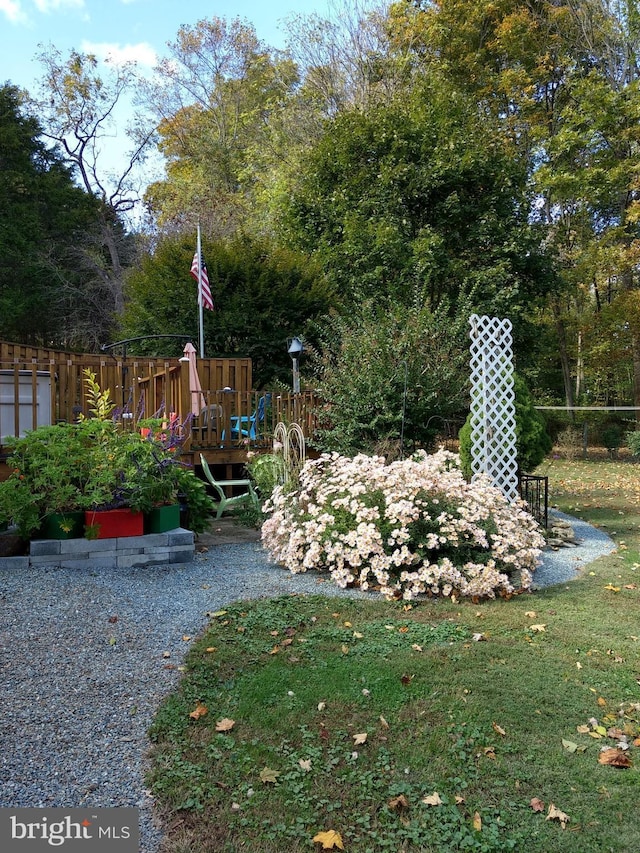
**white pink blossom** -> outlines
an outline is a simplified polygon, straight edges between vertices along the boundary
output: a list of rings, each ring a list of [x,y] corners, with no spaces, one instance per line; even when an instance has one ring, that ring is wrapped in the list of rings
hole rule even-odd
[[[421,451],[410,459],[386,464],[384,458],[361,455],[351,458],[328,453],[304,465],[296,492],[277,487],[266,509],[269,516],[262,529],[262,541],[271,558],[295,573],[313,569],[328,572],[340,587],[358,583],[362,589],[378,588],[383,595],[412,599],[419,595],[470,596],[484,598],[514,591],[515,580],[520,588],[529,588],[544,540],[537,524],[521,502],[511,504],[484,478],[467,484],[461,473],[457,456],[442,449],[431,456]]]

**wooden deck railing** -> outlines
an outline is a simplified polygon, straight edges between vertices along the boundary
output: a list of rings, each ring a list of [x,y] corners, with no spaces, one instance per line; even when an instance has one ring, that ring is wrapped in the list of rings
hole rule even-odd
[[[279,391],[264,391],[247,393],[233,392],[208,392],[202,392],[203,404],[202,413],[192,421],[190,440],[185,445],[185,449],[197,450],[204,449],[211,451],[234,448],[262,450],[271,447],[273,433],[278,422],[298,423],[308,439],[314,434],[317,420],[318,395],[311,391],[295,394]]]
[[[247,449],[264,450],[270,448],[277,422],[298,423],[308,439],[315,431],[318,396],[312,392],[294,394],[280,391],[251,391],[251,359],[198,359],[197,367],[202,390],[196,397],[198,414],[192,412],[193,393],[189,386],[189,363],[175,359],[130,357],[118,358],[102,354],[74,354],[26,347],[0,342],[0,453],[7,437],[19,435],[40,425],[76,421],[80,414],[90,415],[83,372],[90,367],[103,391],[108,389],[115,404],[114,416],[127,428],[135,428],[141,419],[155,416],[176,417],[185,430],[184,453],[194,462],[202,451],[210,462],[231,465],[245,460]]]

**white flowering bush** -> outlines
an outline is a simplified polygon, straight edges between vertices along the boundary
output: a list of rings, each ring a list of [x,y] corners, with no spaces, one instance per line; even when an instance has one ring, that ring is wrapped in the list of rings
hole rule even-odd
[[[295,492],[278,486],[264,509],[268,517],[262,528],[262,541],[271,558],[295,573],[314,569],[329,572],[338,586],[358,585],[363,589],[378,588],[383,595],[411,599],[421,594],[459,597],[492,598],[530,587],[544,539],[538,525],[521,503],[511,504],[484,478],[468,484],[461,473],[457,456],[442,449],[431,456],[422,450],[409,459],[386,464],[383,457],[360,455],[350,458],[333,453],[305,463]]]

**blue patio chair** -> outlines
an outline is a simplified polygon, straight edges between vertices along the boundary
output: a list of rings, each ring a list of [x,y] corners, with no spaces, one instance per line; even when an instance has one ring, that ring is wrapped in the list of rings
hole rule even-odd
[[[264,421],[267,405],[270,401],[272,395],[268,393],[259,398],[257,409],[249,416],[231,416],[230,420],[231,426],[231,438],[237,440],[241,438],[248,438],[255,441],[257,434],[257,425]]]

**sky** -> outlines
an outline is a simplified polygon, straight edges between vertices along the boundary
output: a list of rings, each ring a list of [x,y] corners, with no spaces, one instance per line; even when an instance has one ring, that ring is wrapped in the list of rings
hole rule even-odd
[[[137,61],[141,70],[153,68],[157,56],[166,54],[166,43],[174,40],[181,25],[195,25],[200,20],[215,17],[230,19],[238,17],[254,25],[258,38],[277,48],[285,47],[282,20],[293,14],[310,14],[314,12],[324,16],[332,5],[331,0],[69,0],[68,0],[0,0],[0,84],[10,82],[35,94],[36,83],[42,74],[40,65],[35,59],[40,43],[45,47],[51,43],[66,56],[71,49],[96,55],[99,59],[108,55]]]
[[[273,47],[282,49],[286,46],[284,20],[295,14],[328,16],[336,7],[335,0],[0,0],[0,85],[9,83],[28,90],[34,97],[38,96],[43,70],[35,55],[51,45],[60,51],[65,60],[71,50],[94,55],[98,60],[135,61],[141,73],[150,75],[159,57],[168,55],[167,43],[175,41],[179,28],[184,25],[194,26],[199,20],[217,17],[229,20],[238,18],[253,25],[258,38]],[[114,185],[128,163],[130,144],[125,132],[133,108],[126,98],[116,111],[107,146],[102,148],[99,162],[103,181]],[[162,175],[162,160],[151,158],[144,171],[138,173],[142,186]]]

